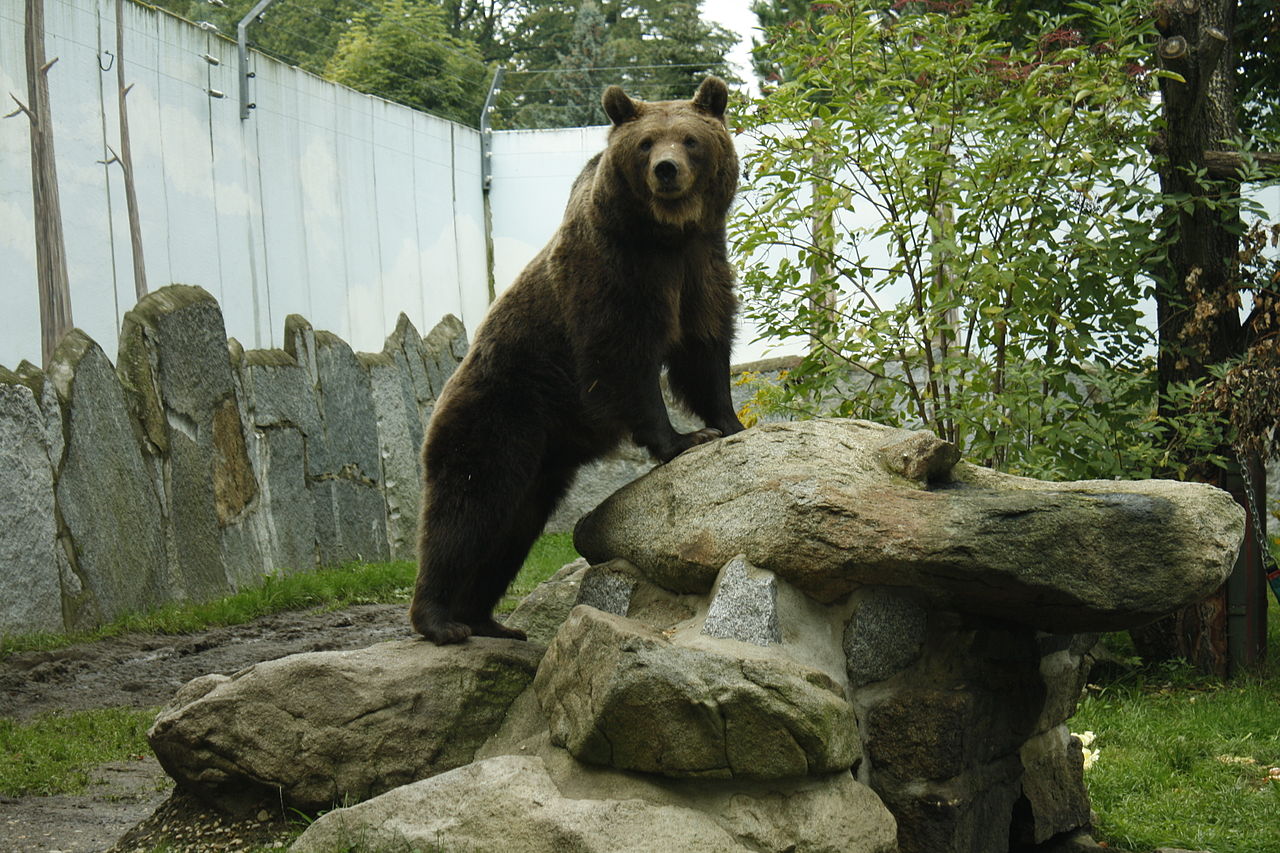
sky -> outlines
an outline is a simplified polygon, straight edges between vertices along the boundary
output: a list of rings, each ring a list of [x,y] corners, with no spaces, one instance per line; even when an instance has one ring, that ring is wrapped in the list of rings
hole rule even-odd
[[[751,0],[703,0],[702,9],[704,19],[718,23],[741,36],[739,43],[730,54],[730,60],[739,76],[745,80],[752,80],[750,58],[750,51],[753,32],[758,23],[756,17],[750,10]]]

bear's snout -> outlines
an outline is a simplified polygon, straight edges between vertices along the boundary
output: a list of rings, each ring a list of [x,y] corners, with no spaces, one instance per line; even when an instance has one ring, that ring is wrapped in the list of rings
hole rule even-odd
[[[665,198],[673,198],[681,196],[688,192],[692,183],[692,171],[688,163],[682,161],[677,152],[668,151],[653,159],[649,171],[650,190],[656,195]]]
[[[661,184],[669,184],[674,182],[678,176],[680,171],[679,164],[673,159],[668,158],[659,161],[653,166],[654,173]]]

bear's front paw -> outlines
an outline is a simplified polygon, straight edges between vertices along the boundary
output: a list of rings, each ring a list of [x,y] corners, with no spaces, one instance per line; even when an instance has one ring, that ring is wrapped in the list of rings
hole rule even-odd
[[[712,427],[706,427],[695,431],[680,435],[676,452],[663,461],[667,461],[695,446],[720,438],[723,434],[720,430]]]

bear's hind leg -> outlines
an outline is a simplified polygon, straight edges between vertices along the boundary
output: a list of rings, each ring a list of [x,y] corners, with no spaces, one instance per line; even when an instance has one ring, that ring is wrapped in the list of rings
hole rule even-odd
[[[527,496],[514,510],[501,542],[484,571],[475,573],[466,606],[454,610],[454,618],[468,625],[473,635],[527,639],[524,632],[501,624],[493,618],[492,612],[522,567],[534,543],[542,533],[548,519],[568,487],[573,473],[572,466],[566,471],[544,465]]]
[[[434,534],[422,542],[423,557],[410,610],[410,621],[416,631],[438,646],[462,642],[472,633],[470,626],[450,617],[450,580],[455,569],[447,555],[458,552],[449,540],[457,537],[457,533],[439,526]]]
[[[493,610],[522,566],[524,559],[532,545],[533,539],[527,536],[522,530],[509,529],[500,545],[484,565],[483,571],[475,573],[473,587],[466,591],[466,600],[455,603],[454,618],[466,624],[473,635],[517,639],[522,640],[527,639],[525,632],[512,628],[508,628],[493,618]]]

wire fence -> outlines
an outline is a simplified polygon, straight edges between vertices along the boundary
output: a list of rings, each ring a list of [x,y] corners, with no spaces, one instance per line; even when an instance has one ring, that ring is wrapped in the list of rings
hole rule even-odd
[[[562,55],[555,66],[531,68],[505,57],[487,61],[475,45],[461,45],[439,30],[428,30],[412,17],[387,17],[370,0],[351,0],[364,22],[351,18],[339,18],[306,4],[291,3],[270,7],[249,26],[249,46],[273,58],[380,97],[472,126],[479,126],[488,88],[499,66],[504,64],[505,80],[490,109],[488,125],[495,129],[519,129],[591,126],[609,123],[600,103],[603,91],[608,85],[621,84],[631,96],[651,101],[690,97],[706,75],[731,76],[725,57],[712,51],[700,62],[629,63],[617,62],[581,67]],[[341,66],[339,43],[358,27],[375,20],[383,27],[394,27],[424,49],[424,56],[397,63],[381,62],[375,70],[353,74]],[[227,35],[233,28],[225,14],[214,26]]]

